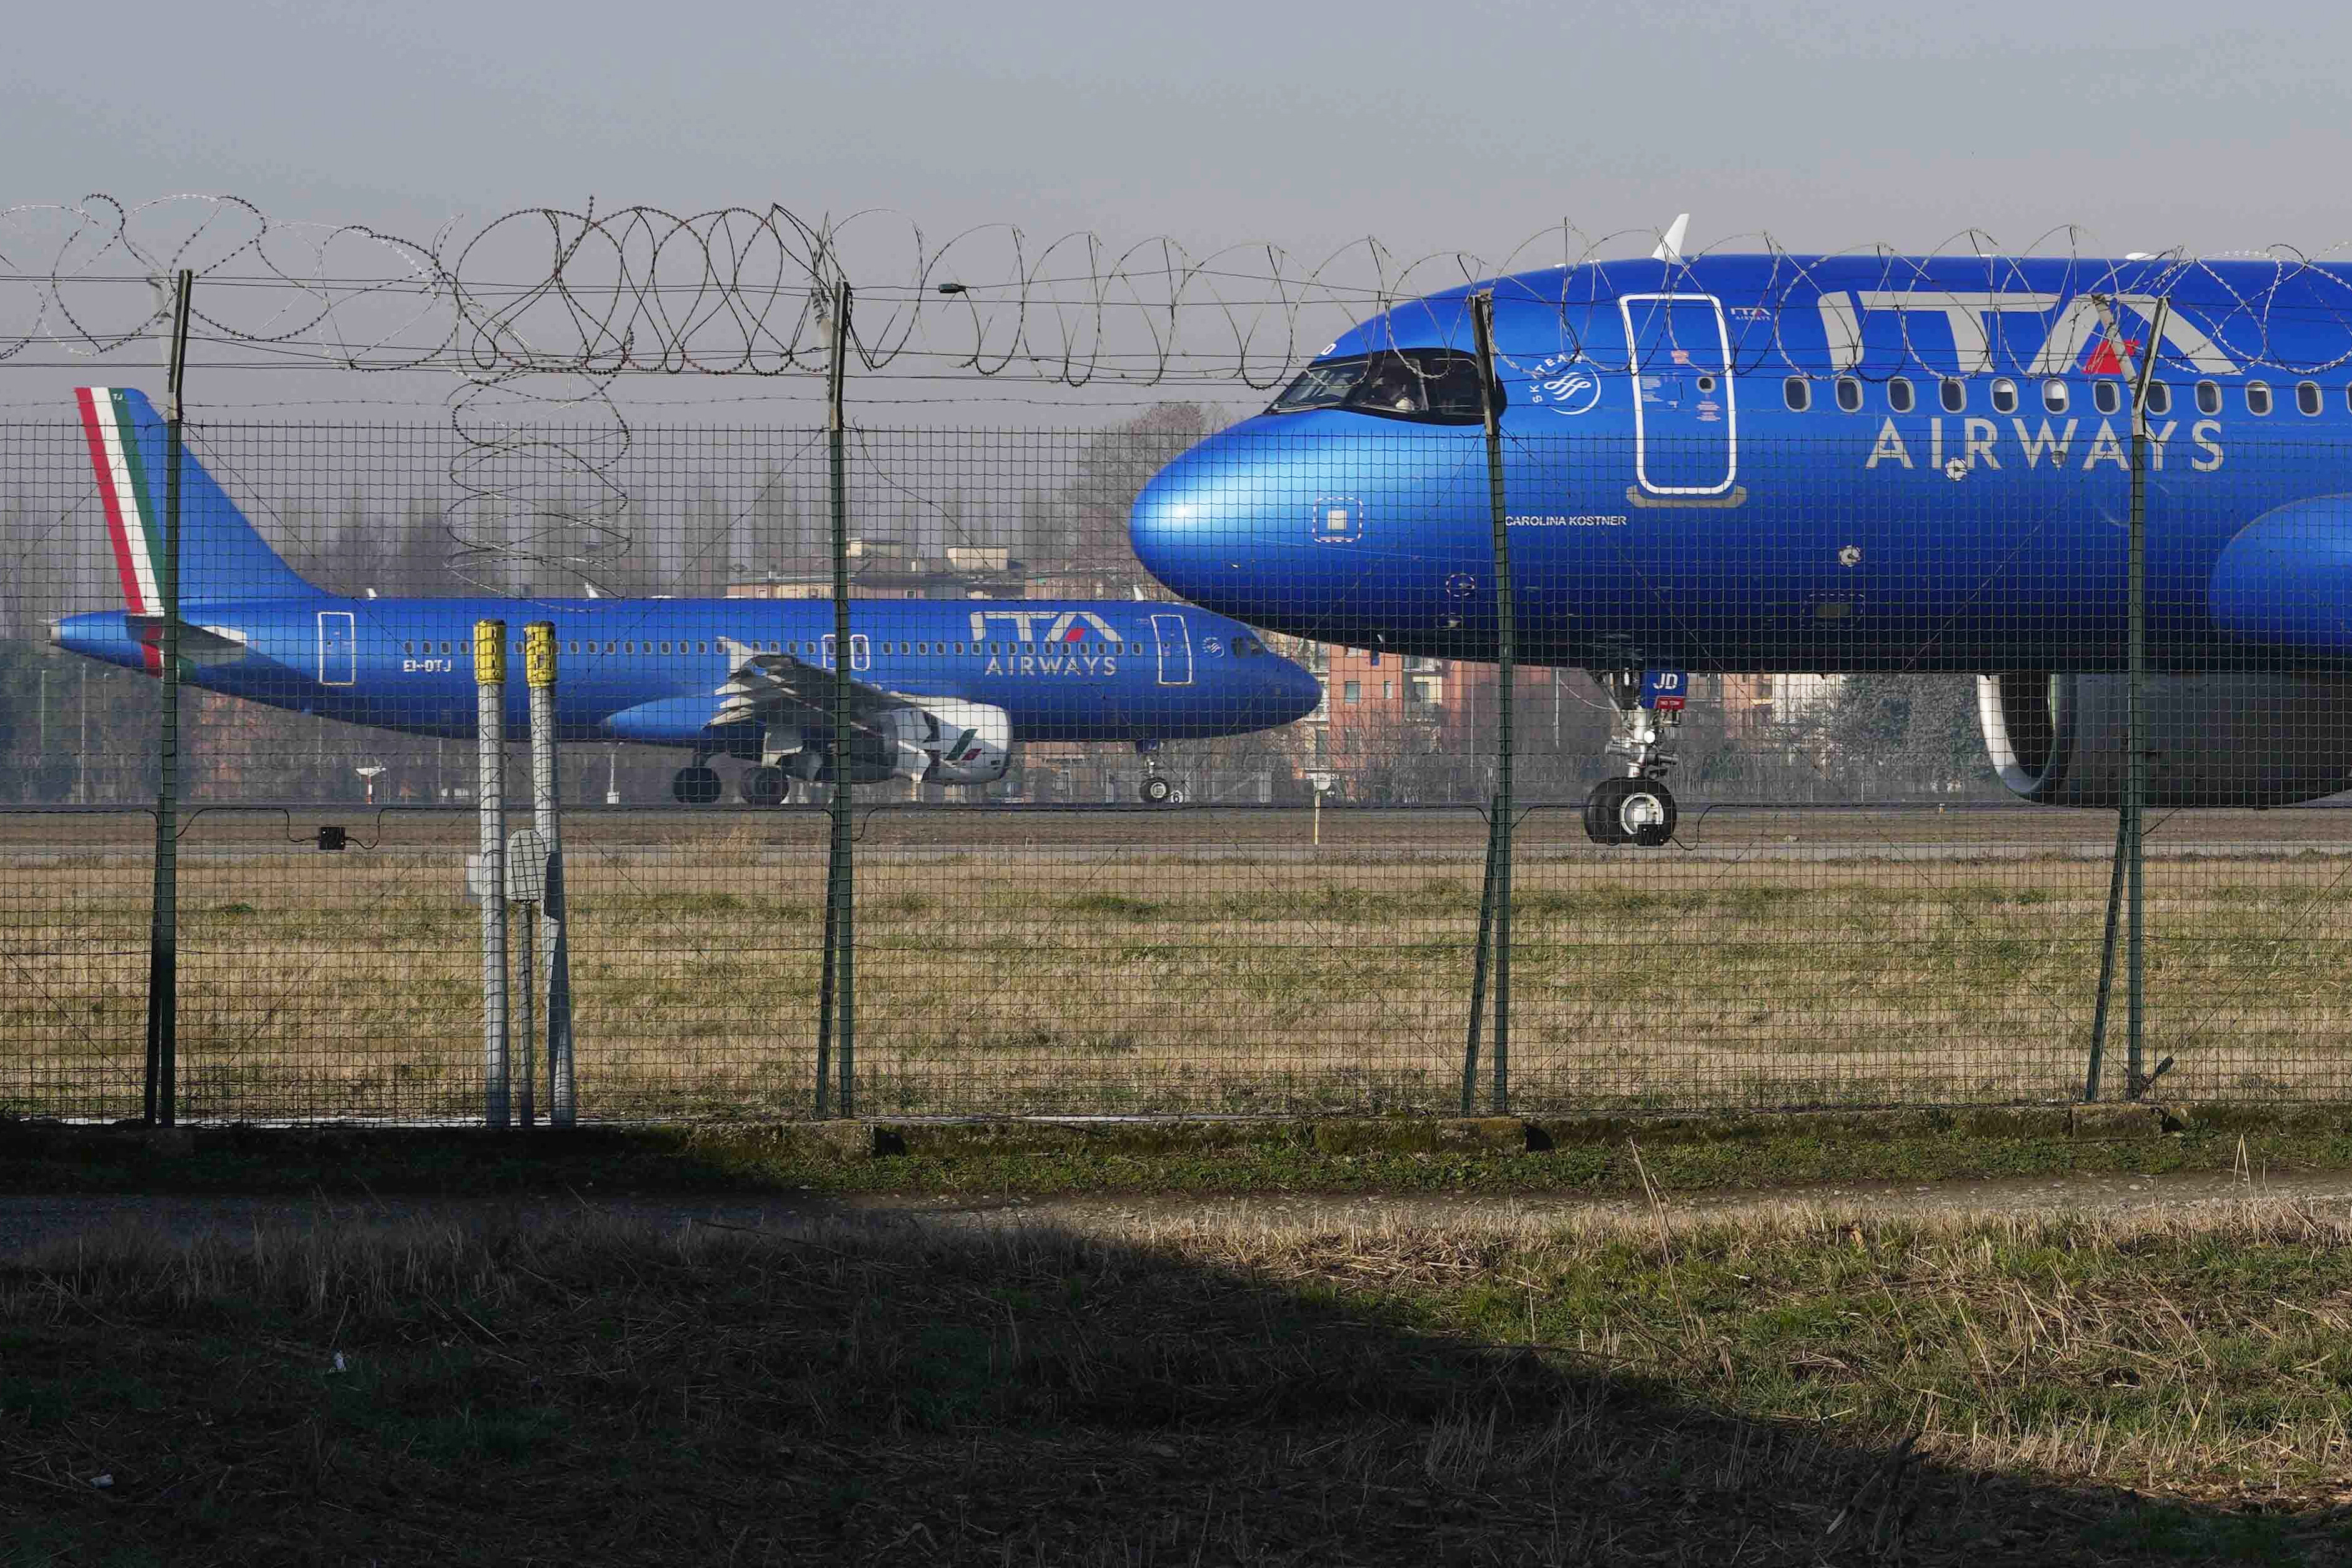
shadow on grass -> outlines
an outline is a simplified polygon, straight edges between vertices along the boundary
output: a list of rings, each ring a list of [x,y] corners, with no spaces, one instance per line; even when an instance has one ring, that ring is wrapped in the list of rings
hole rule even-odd
[[[769,1228],[574,1218],[314,1227],[176,1241],[131,1230],[70,1244],[0,1270],[0,1560],[28,1563],[942,1562],[1035,1563],[2326,1562],[2348,1550],[2340,1519],[2246,1512],[1956,1467],[1922,1455],[1897,1431],[1760,1418],[1723,1395],[1739,1369],[1695,1362],[1696,1338],[1589,1354],[1465,1331],[1464,1291],[1517,1291],[1507,1245],[1458,1238],[1350,1251],[1347,1238],[1177,1228],[1116,1240],[1035,1225],[939,1229],[810,1211]]]

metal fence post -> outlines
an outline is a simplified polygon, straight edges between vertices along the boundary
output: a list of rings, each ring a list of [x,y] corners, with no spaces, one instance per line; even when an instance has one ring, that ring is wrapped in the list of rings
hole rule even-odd
[[[820,988],[816,1114],[828,1115],[828,1053],[838,1041],[838,1112],[844,1116],[855,1115],[855,965],[850,705],[853,652],[847,570],[845,385],[852,291],[845,279],[835,283],[831,303],[831,356],[828,377],[829,491],[835,620],[829,842],[824,953]]]
[[[177,798],[180,788],[180,630],[179,600],[184,447],[184,374],[193,283],[193,271],[182,268],[176,278],[167,382],[166,465],[163,545],[156,572],[160,616],[159,776],[155,821],[143,1113],[148,1126],[171,1126],[176,1123],[177,875]]]
[[[558,773],[556,689],[558,672],[556,637],[551,622],[533,622],[526,629],[526,674],[529,684],[534,825],[546,858],[540,908],[538,982],[544,996],[550,1126],[569,1127],[575,1123],[576,1109],[568,934],[564,900]]]
[[[507,656],[505,622],[483,618],[475,626],[474,660],[478,689],[478,807],[481,908],[485,1116],[488,1126],[503,1129],[510,1123],[507,984],[504,778],[504,712]]]
[[[1513,824],[1514,691],[1516,662],[1514,590],[1508,543],[1506,490],[1493,339],[1493,298],[1489,291],[1472,295],[1470,303],[1481,384],[1490,510],[1497,647],[1497,754],[1463,1076],[1462,1111],[1473,1111],[1480,1034],[1490,959],[1494,975],[1492,1113],[1508,1112]]]
[[[2093,299],[2133,393],[2126,567],[2127,615],[2127,676],[2125,779],[2105,931],[2102,963],[2084,1089],[2085,1100],[2097,1100],[2115,960],[2118,898],[2124,911],[2126,1000],[2126,1100],[2138,1100],[2154,1077],[2144,1072],[2145,971],[2144,818],[2148,782],[2146,699],[2146,497],[2148,448],[2147,397],[2169,312],[2169,297],[2156,301],[2146,355],[2135,365],[2119,321],[2108,299],[2094,295]]]

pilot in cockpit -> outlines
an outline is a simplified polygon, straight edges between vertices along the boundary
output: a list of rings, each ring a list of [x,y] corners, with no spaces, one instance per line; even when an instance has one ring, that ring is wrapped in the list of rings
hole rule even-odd
[[[1350,401],[1362,407],[1398,413],[1424,412],[1426,405],[1421,376],[1408,362],[1398,356],[1385,356],[1375,361],[1363,385]]]

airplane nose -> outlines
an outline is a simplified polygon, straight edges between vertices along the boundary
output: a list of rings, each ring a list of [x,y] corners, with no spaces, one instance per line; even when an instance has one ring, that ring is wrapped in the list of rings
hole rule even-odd
[[[1274,673],[1275,696],[1273,704],[1284,716],[1280,722],[1292,722],[1308,716],[1323,700],[1323,692],[1319,679],[1303,666],[1286,658],[1281,660],[1281,668]]]
[[[1353,439],[1244,424],[1207,438],[1162,468],[1141,490],[1130,512],[1130,542],[1139,560],[1166,588],[1194,605],[1262,628],[1328,637],[1365,591],[1372,533],[1363,508],[1382,503],[1377,476],[1404,477],[1421,471],[1412,457],[1392,460],[1385,447],[1397,438],[1382,435],[1378,449]],[[1433,471],[1454,471],[1458,460]]]
[[[1209,438],[1162,468],[1140,491],[1129,515],[1130,543],[1139,562],[1165,586],[1185,600],[1225,614],[1245,603],[1258,557],[1269,541],[1262,537],[1270,477],[1253,462],[1251,444],[1226,434]]]
[[[1212,518],[1199,484],[1198,463],[1189,454],[1169,464],[1142,489],[1130,512],[1130,546],[1144,567],[1165,586],[1181,597],[1199,603],[1201,590],[1212,578]]]

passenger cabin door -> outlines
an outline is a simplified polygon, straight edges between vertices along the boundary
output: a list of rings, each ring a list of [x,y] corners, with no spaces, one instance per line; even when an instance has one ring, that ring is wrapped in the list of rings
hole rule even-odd
[[[354,686],[355,682],[356,641],[353,612],[317,612],[318,679],[322,686]]]
[[[1728,363],[1727,329],[1719,303],[1714,297],[1693,294],[1636,294],[1622,297],[1635,414],[1634,477],[1642,490],[1659,496],[1709,497],[1728,492],[1737,478],[1737,416]]]
[[[1157,614],[1150,616],[1157,646],[1159,685],[1165,687],[1189,687],[1193,682],[1193,661],[1187,624],[1182,615]]]

